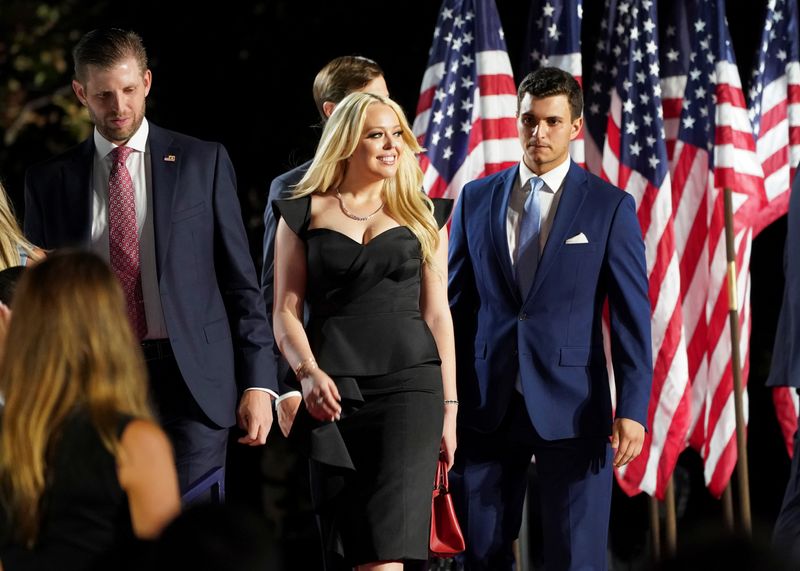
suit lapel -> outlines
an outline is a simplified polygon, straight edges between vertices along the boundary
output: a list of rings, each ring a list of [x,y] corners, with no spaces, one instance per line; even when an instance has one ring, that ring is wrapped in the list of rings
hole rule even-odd
[[[159,277],[164,263],[169,244],[171,225],[171,215],[181,158],[181,149],[176,145],[168,132],[150,123],[148,142],[150,153],[152,184],[153,216],[154,234],[156,249],[157,266]]]
[[[87,248],[91,243],[92,213],[92,172],[95,147],[91,136],[78,147],[71,161],[62,167],[61,179],[63,183],[65,201],[64,206],[65,210],[63,219],[66,225],[65,243],[79,243]]]
[[[490,213],[492,213],[490,228],[492,243],[507,286],[515,299],[519,302],[520,298],[514,278],[507,238],[507,214],[510,197],[515,181],[515,176],[518,171],[518,166],[507,169],[504,175],[499,177],[492,190]]]
[[[553,264],[566,239],[573,222],[585,199],[588,189],[587,179],[585,171],[572,162],[564,182],[561,196],[557,208],[553,224],[546,243],[532,286],[526,299],[530,299],[537,291]]]

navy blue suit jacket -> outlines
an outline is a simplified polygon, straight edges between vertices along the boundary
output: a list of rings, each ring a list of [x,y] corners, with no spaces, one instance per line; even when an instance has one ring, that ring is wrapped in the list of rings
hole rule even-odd
[[[547,440],[611,434],[612,406],[602,338],[601,317],[604,300],[608,297],[611,322],[611,349],[617,389],[616,416],[632,419],[645,426],[652,379],[650,312],[644,246],[633,197],[572,163],[566,176],[556,215],[529,294],[522,300],[515,282],[506,234],[506,220],[509,197],[519,172],[517,166],[466,184],[458,200],[451,227],[449,258],[449,296],[455,327],[460,424],[481,431],[493,431],[503,419],[519,372],[528,414],[538,433]],[[587,243],[564,243],[581,232],[587,237]]]
[[[271,334],[244,228],[236,188],[235,172],[225,148],[219,143],[207,142],[160,128],[150,122],[148,144],[151,161],[153,212],[158,283],[164,317],[174,355],[186,384],[197,402],[211,420],[221,426],[233,426],[238,395],[246,388],[259,387],[277,390],[271,346]],[[92,136],[80,145],[44,163],[27,169],[25,186],[25,234],[35,244],[46,249],[69,247],[90,247],[92,218],[92,173],[94,142]]]
[[[767,386],[788,386],[800,388],[800,176],[795,176],[791,192],[788,214],[788,224],[784,255],[785,282],[782,305],[779,316],[769,376],[766,383]]]

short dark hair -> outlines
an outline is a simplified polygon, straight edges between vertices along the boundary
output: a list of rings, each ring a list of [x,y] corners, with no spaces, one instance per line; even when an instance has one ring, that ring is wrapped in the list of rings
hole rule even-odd
[[[148,68],[148,61],[146,51],[141,37],[136,32],[115,28],[103,28],[90,31],[81,38],[73,50],[74,69],[75,77],[79,82],[84,83],[86,76],[86,69],[90,64],[103,69],[108,69],[118,62],[128,57],[134,57],[137,61],[142,75]]]
[[[352,55],[337,57],[326,64],[316,75],[313,86],[313,96],[321,117],[326,120],[323,104],[328,101],[338,104],[346,96],[353,92],[361,89],[374,79],[385,74],[380,66],[373,60],[365,57]]]
[[[554,67],[543,67],[527,75],[519,85],[517,97],[517,112],[519,113],[522,100],[526,93],[537,98],[541,98],[559,95],[566,95],[570,107],[571,121],[581,116],[583,108],[583,99],[581,86],[571,74],[561,69]]]

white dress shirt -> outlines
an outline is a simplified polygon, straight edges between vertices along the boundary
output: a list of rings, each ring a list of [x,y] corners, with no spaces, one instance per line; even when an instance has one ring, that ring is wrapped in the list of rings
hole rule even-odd
[[[150,155],[147,145],[149,126],[147,120],[143,119],[141,126],[125,145],[134,150],[127,158],[126,165],[134,185],[136,217],[139,239],[142,288],[147,326],[147,333],[144,339],[164,339],[168,337],[161,304],[156,267],[155,247],[152,206],[152,178],[150,170]],[[104,138],[95,128],[94,133],[95,153],[93,163],[92,190],[92,226],[91,230],[92,250],[106,261],[110,262],[108,222],[108,182],[112,166],[111,151],[118,146]]]
[[[561,194],[563,183],[570,166],[570,160],[568,156],[561,164],[539,177],[545,182],[540,191],[540,214],[539,254],[542,253],[551,229]],[[536,176],[521,160],[519,166],[519,174],[511,192],[506,219],[506,231],[510,257],[513,267],[516,263],[520,226],[520,217],[523,212],[525,202],[530,192],[530,185],[525,184],[531,177]]]

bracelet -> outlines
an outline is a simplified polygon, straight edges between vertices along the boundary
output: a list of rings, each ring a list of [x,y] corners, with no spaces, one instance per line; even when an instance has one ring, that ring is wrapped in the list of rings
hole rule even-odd
[[[445,399],[444,402],[445,405],[451,404],[454,405],[458,405],[459,403],[459,401],[458,400],[450,399]]]
[[[308,376],[311,372],[317,368],[317,364],[313,356],[299,362],[294,371],[296,377],[298,381]]]

